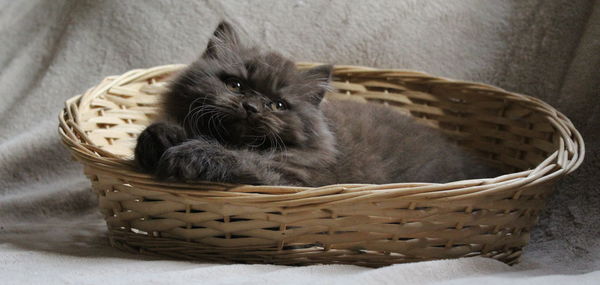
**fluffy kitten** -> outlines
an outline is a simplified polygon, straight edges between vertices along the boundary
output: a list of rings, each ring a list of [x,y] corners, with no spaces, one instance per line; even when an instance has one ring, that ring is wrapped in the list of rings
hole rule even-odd
[[[447,141],[437,132],[414,122],[414,120],[384,106],[343,101],[331,101],[323,100],[331,75],[332,67],[327,65],[303,71],[297,70],[293,62],[276,53],[266,53],[242,45],[236,33],[230,25],[223,21],[217,28],[202,57],[185,69],[173,80],[163,98],[165,121],[152,124],[140,134],[134,156],[140,167],[160,179],[183,181],[201,180],[247,184],[316,186],[343,183],[445,182],[470,178],[479,178],[490,175],[489,169]]]

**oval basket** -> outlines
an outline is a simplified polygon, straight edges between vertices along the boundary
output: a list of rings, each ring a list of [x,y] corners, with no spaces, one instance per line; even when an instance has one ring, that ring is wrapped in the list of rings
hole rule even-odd
[[[508,92],[491,86],[450,80],[412,71],[377,69],[353,66],[335,66],[333,86],[338,90],[327,97],[384,104],[410,115],[448,135],[459,144],[476,151],[511,174],[494,178],[460,181],[443,184],[421,183],[404,183],[381,185],[333,185],[316,188],[298,187],[231,185],[215,183],[184,184],[159,182],[147,175],[135,171],[131,159],[136,137],[155,116],[157,100],[171,74],[185,66],[168,65],[153,68],[132,70],[122,75],[109,77],[83,94],[69,99],[60,117],[59,131],[63,141],[77,160],[82,163],[99,199],[99,207],[107,222],[111,246],[138,253],[157,254],[174,258],[224,262],[263,263],[298,265],[321,263],[352,264],[375,267],[396,263],[482,255],[512,264],[517,261],[541,210],[557,179],[575,170],[583,161],[584,149],[582,138],[569,119],[541,100]],[[314,63],[299,63],[300,68],[312,67]]]

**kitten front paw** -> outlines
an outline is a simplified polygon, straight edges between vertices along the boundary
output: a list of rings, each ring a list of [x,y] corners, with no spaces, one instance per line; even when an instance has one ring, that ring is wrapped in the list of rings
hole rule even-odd
[[[211,143],[199,140],[193,140],[168,149],[163,155],[158,163],[155,173],[156,178],[160,180],[183,181],[206,181],[247,184],[261,184],[261,182],[254,173],[240,169],[237,159],[233,154]]]
[[[234,163],[233,159],[225,156],[210,144],[200,140],[195,140],[167,149],[159,160],[155,173],[156,177],[161,180],[175,180],[179,181],[204,180],[214,179],[215,177],[224,176],[226,165],[231,165]]]
[[[186,139],[185,131],[180,126],[169,124],[162,122],[149,125],[139,136],[135,150],[135,160],[137,164],[143,171],[150,172],[154,172],[162,155],[164,154],[166,150],[172,147],[183,143]]]

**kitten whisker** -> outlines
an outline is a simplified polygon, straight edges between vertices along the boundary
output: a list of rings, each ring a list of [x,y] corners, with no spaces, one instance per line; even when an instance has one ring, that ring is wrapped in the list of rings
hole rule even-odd
[[[205,100],[207,96],[206,95],[202,97],[199,97],[191,102],[190,107],[189,105],[188,111],[186,115],[183,120],[182,125],[185,126],[188,124],[188,120],[193,111],[194,113],[196,108],[194,106],[198,100],[202,99],[204,98]]]

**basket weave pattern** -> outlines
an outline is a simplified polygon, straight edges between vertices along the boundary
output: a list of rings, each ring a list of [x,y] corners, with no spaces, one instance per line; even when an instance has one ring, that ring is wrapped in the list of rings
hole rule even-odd
[[[582,138],[567,118],[546,103],[531,97],[510,93],[492,86],[449,80],[411,71],[385,70],[352,66],[337,66],[334,72],[336,92],[326,95],[331,98],[384,104],[412,116],[452,137],[457,143],[476,151],[500,167],[511,170],[511,174],[489,179],[479,179],[442,184],[420,183],[404,183],[381,185],[354,184],[325,186],[317,188],[299,187],[231,185],[215,183],[184,184],[159,182],[144,174],[135,171],[131,159],[136,137],[156,115],[156,103],[169,75],[183,67],[179,64],[130,71],[122,75],[109,77],[83,94],[69,99],[59,117],[61,138],[76,159],[82,163],[99,199],[99,207],[107,221],[111,245],[129,251],[208,261],[289,264],[339,263],[369,266],[381,266],[395,263],[481,255],[491,257],[511,264],[517,261],[541,210],[557,179],[575,170],[583,160],[584,148]],[[302,69],[316,64],[300,63]]]

